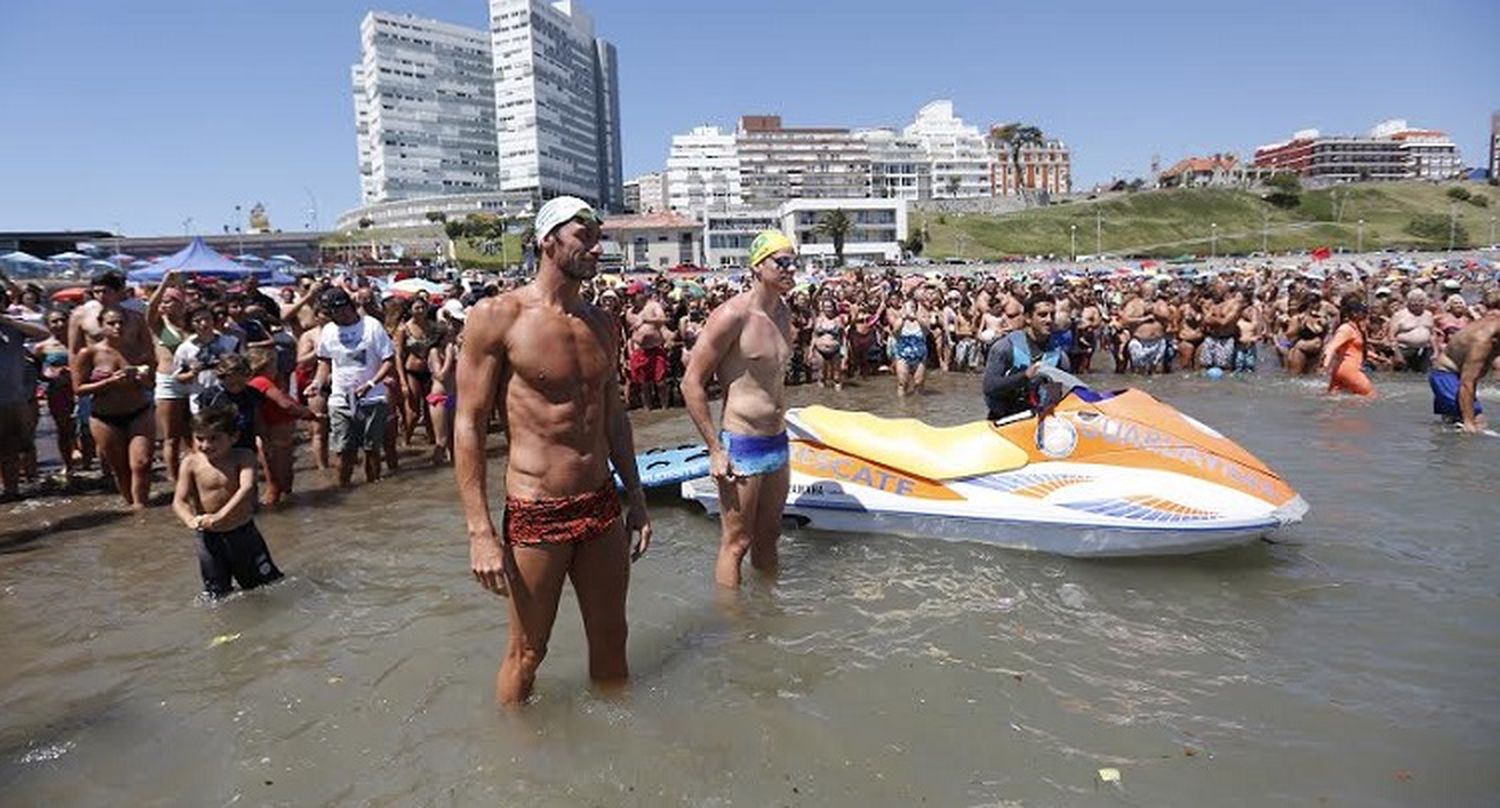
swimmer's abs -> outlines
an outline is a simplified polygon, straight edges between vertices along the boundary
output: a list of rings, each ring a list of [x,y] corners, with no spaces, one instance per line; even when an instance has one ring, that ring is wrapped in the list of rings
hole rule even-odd
[[[595,491],[610,478],[607,447],[597,453],[577,453],[569,448],[555,445],[531,448],[514,445],[510,447],[505,480],[506,495],[533,499],[569,496]]]

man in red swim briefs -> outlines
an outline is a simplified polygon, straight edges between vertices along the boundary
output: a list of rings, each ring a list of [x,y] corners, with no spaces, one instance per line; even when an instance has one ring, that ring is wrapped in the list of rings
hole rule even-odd
[[[664,409],[670,404],[668,379],[670,370],[669,354],[666,346],[670,333],[668,329],[669,321],[663,304],[656,299],[653,288],[648,284],[637,282],[631,288],[631,306],[625,311],[625,321],[630,334],[628,361],[629,381],[637,394],[642,407],[648,411],[658,406]]]
[[[473,575],[487,590],[509,598],[509,637],[497,679],[497,698],[502,705],[520,704],[528,697],[547,647],[565,579],[572,579],[588,641],[590,678],[599,684],[620,684],[627,678],[625,609],[630,563],[647,551],[651,527],[637,473],[632,434],[617,387],[618,336],[609,315],[580,298],[580,284],[596,275],[601,236],[599,219],[582,199],[559,196],[541,207],[535,223],[541,261],[537,277],[526,286],[479,303],[469,313],[458,363],[454,462],[467,525]],[[497,397],[505,408],[509,445],[503,530],[496,529],[486,494],[485,431]],[[613,462],[626,486],[627,507],[624,521],[607,460]],[[633,552],[629,532],[640,533]]]

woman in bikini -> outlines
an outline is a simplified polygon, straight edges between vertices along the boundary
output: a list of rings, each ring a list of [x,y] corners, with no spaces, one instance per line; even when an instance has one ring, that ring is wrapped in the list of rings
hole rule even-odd
[[[1286,355],[1286,368],[1289,374],[1296,376],[1312,374],[1318,367],[1316,358],[1320,356],[1327,327],[1321,312],[1321,299],[1314,293],[1309,293],[1297,302],[1288,321],[1286,336],[1291,343]]]
[[[100,319],[104,339],[82,349],[73,357],[71,370],[75,396],[94,395],[89,427],[100,452],[128,506],[140,511],[147,506],[150,492],[150,478],[155,436],[155,418],[150,394],[154,383],[151,365],[130,365],[121,351],[127,347],[123,338],[125,318],[120,310],[105,310]]]
[[[453,415],[456,403],[456,377],[457,359],[462,343],[462,319],[452,318],[447,326],[436,330],[435,339],[429,349],[427,361],[432,373],[431,385],[425,399],[431,425],[434,431],[435,439],[432,451],[432,461],[435,466],[444,465],[452,461],[454,420]]]
[[[40,377],[44,387],[47,407],[56,427],[56,437],[59,455],[63,462],[65,480],[72,482],[76,460],[75,455],[76,427],[74,416],[76,401],[73,391],[69,352],[67,346],[68,313],[60,309],[47,312],[45,323],[52,336],[34,345],[33,355],[40,370]]]
[[[180,287],[180,273],[173,271],[166,274],[149,299],[146,314],[148,327],[153,340],[156,361],[154,401],[156,406],[157,433],[163,440],[163,457],[170,479],[175,481],[180,464],[184,445],[191,440],[189,399],[192,385],[178,381],[175,369],[175,352],[191,332],[186,319],[184,298]]]
[[[1178,309],[1177,346],[1177,365],[1179,369],[1187,371],[1196,370],[1198,349],[1204,338],[1201,295],[1194,290]]]
[[[838,313],[836,301],[832,295],[826,294],[821,297],[818,314],[813,323],[812,348],[820,358],[820,372],[818,384],[821,388],[831,383],[836,390],[842,390],[844,373],[843,357],[846,325],[843,315]]]
[[[872,373],[870,356],[879,339],[879,324],[884,313],[883,306],[870,303],[871,297],[866,290],[861,299],[850,302],[848,314],[849,326],[846,333],[848,343],[847,374],[852,377],[864,378]]]
[[[920,301],[920,296],[917,300],[905,302],[900,308],[888,310],[893,340],[893,352],[898,395],[903,397],[910,393],[920,392],[924,384],[928,349],[928,325],[931,321],[931,313]]]
[[[327,399],[330,388],[314,389],[313,384],[318,364],[317,349],[323,327],[330,322],[328,312],[319,307],[315,312],[314,325],[305,330],[298,339],[296,362],[294,373],[294,389],[303,395],[302,403],[310,409],[311,443],[315,466],[319,471],[330,468],[328,446],[329,422]]]
[[[436,328],[432,321],[429,300],[418,295],[409,301],[404,319],[396,327],[393,340],[396,347],[396,362],[404,394],[405,412],[404,443],[410,447],[417,425],[423,425],[430,445],[434,443],[434,426],[427,414],[426,398],[432,387],[433,373],[428,362],[429,351],[436,341]]]

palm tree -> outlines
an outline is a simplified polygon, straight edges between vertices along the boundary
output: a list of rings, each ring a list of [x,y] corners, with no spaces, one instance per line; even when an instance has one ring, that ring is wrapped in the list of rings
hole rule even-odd
[[[836,266],[844,266],[844,246],[846,237],[854,230],[854,222],[849,217],[846,212],[840,209],[835,209],[827,212],[821,217],[816,227],[817,232],[830,238],[834,246]]]
[[[1023,202],[1027,199],[1020,159],[1024,147],[1041,145],[1044,141],[1042,130],[1037,127],[1023,124],[1019,121],[991,128],[990,139],[996,146],[1006,149],[1010,158],[1010,164],[1015,173],[1017,192]]]

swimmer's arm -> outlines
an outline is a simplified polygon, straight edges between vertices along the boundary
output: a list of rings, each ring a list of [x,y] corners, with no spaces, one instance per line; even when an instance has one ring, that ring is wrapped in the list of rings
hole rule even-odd
[[[12,318],[0,312],[0,324],[5,324],[14,328],[29,339],[46,339],[50,337],[50,332],[46,327],[22,320]]]
[[[233,494],[223,506],[199,522],[203,529],[213,529],[222,524],[236,524],[247,520],[251,517],[257,482],[257,460],[253,451],[242,449],[235,449],[237,464],[237,487]]]
[[[185,455],[181,463],[172,503],[173,511],[184,524],[191,529],[197,529],[199,517],[192,501],[192,493],[196,484],[195,479],[195,462],[196,455],[190,453]]]
[[[706,385],[739,337],[743,322],[743,314],[739,305],[722,305],[711,313],[690,356],[688,367],[684,371],[681,386],[685,408],[712,455],[722,451],[712,419]]]
[[[317,367],[313,381],[308,390],[303,391],[310,397],[314,395],[318,395],[327,385],[331,371],[331,359],[325,357],[319,356],[317,360]]]
[[[487,466],[485,452],[487,429],[499,386],[507,366],[507,334],[514,320],[514,305],[504,298],[489,298],[476,305],[466,322],[464,343],[458,355],[456,373],[458,396],[454,426],[454,460],[455,474],[471,544],[494,542],[498,549],[498,537],[487,496]]]

